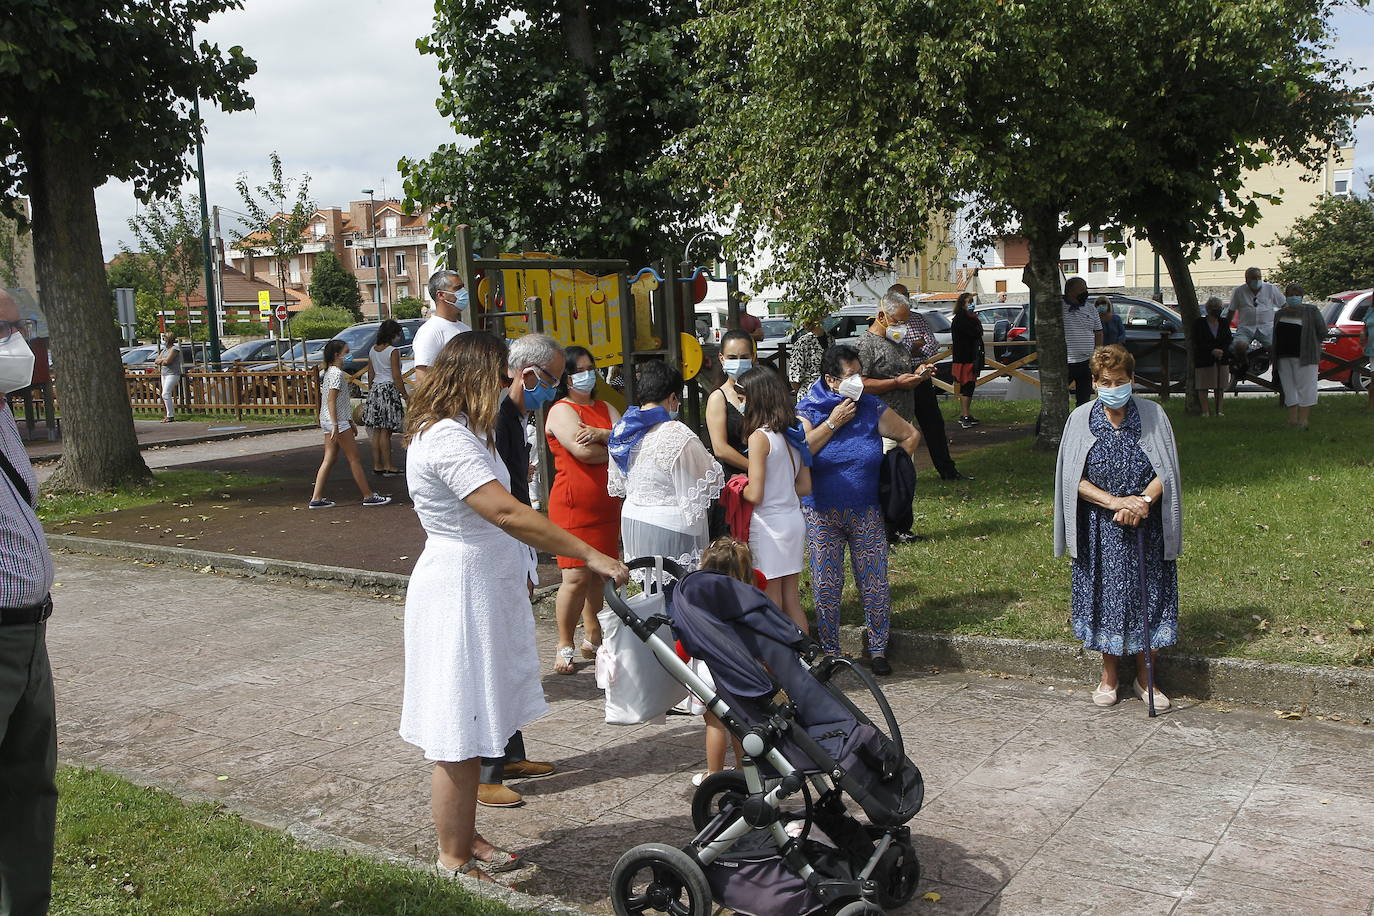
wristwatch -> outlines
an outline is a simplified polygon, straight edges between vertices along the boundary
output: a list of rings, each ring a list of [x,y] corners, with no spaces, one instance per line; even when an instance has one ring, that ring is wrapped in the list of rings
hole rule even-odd
[[[1148,495],[1143,493],[1139,496],[1148,504],[1152,504],[1152,498]]]
[[[833,431],[837,430],[837,426],[831,420],[827,419],[825,422],[825,424],[829,429]]]

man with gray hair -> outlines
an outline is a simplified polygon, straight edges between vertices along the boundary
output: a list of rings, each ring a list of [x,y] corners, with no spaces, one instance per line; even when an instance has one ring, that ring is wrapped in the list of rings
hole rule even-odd
[[[510,473],[512,495],[526,505],[530,505],[530,455],[526,431],[526,415],[543,407],[554,399],[565,368],[565,354],[559,343],[547,335],[530,333],[509,342],[507,363],[511,381],[501,400],[495,431],[496,451]],[[522,733],[518,731],[509,739],[502,758],[482,758],[477,802],[488,807],[513,807],[523,804],[523,796],[502,784],[505,778],[540,778],[555,773],[554,764],[526,760]],[[538,558],[530,551],[530,586],[537,584],[535,573]]]
[[[456,271],[442,269],[434,272],[428,280],[428,293],[434,305],[433,313],[420,328],[413,341],[414,369],[416,382],[422,382],[429,366],[433,365],[443,347],[449,340],[471,328],[460,320],[463,310],[467,305],[467,293],[461,277]]]

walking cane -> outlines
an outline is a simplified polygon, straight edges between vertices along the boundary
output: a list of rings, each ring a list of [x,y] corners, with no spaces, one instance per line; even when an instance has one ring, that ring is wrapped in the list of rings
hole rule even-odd
[[[1150,718],[1157,717],[1154,702],[1154,683],[1152,651],[1146,594],[1144,530],[1143,524],[1136,528],[1137,565],[1138,569],[1138,607],[1142,614],[1142,626],[1145,661],[1147,677],[1147,692],[1148,714]]]

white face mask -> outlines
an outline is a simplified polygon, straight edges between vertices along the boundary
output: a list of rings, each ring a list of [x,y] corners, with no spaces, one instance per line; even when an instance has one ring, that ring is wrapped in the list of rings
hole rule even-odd
[[[6,393],[31,386],[32,382],[35,357],[20,331],[15,331],[4,342],[0,342],[0,392]]]
[[[858,374],[854,374],[843,379],[839,384],[837,392],[840,396],[845,397],[857,402],[863,394],[863,380],[862,376]]]
[[[597,375],[596,370],[587,370],[574,373],[569,376],[569,386],[575,390],[585,393],[593,391],[596,385]]]
[[[890,325],[886,327],[885,336],[894,343],[901,343],[905,336],[906,330],[905,326],[895,325]]]

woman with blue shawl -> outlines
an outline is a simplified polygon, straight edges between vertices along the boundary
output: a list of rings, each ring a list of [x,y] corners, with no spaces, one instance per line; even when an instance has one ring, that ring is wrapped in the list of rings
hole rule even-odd
[[[621,514],[622,546],[626,557],[664,556],[689,569],[695,569],[709,541],[708,510],[724,484],[724,472],[694,432],[676,419],[681,403],[682,377],[679,371],[661,361],[648,361],[637,367],[635,390],[638,404],[629,408],[613,428],[608,444],[610,456],[607,487],[610,495],[625,498]]]
[[[891,602],[887,571],[888,548],[878,486],[883,453],[883,438],[894,439],[910,456],[921,440],[915,428],[873,395],[864,393],[859,352],[846,344],[828,347],[822,358],[821,375],[796,405],[813,459],[811,469],[811,494],[803,498],[818,639],[826,654],[840,655],[839,616],[847,545],[867,625],[867,645],[873,672],[881,676],[892,673],[886,657],[890,625]]]

